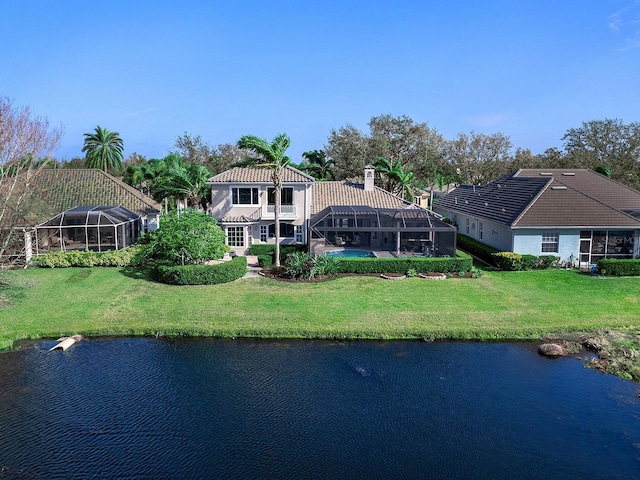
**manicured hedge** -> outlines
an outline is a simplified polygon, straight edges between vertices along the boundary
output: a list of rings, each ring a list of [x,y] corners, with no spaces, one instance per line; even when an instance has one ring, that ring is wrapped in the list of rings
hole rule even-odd
[[[231,282],[244,276],[247,271],[247,264],[246,257],[242,256],[237,256],[229,261],[214,265],[189,265],[181,266],[161,264],[157,264],[153,270],[154,277],[158,282],[174,285],[210,285]]]
[[[598,272],[603,275],[612,276],[640,276],[640,259],[603,259],[598,261]]]
[[[495,264],[495,259],[493,258],[493,254],[499,253],[500,250],[493,248],[465,235],[458,233],[457,236],[457,247],[482,260],[490,264]]]
[[[34,266],[49,268],[82,267],[94,267],[98,266],[109,267],[125,267],[138,265],[141,261],[139,254],[142,248],[139,246],[132,246],[125,249],[117,250],[110,250],[103,252],[96,252],[88,250],[81,251],[77,250],[66,252],[62,251],[58,251],[40,255],[35,258],[32,262]]]
[[[270,268],[275,262],[275,244],[252,244],[249,249],[249,254],[257,256],[259,264],[262,268]],[[280,245],[280,255],[281,263],[283,263],[288,254],[296,252],[307,252],[307,244],[297,244],[295,245]]]
[[[362,274],[373,273],[401,273],[405,274],[410,270],[415,270],[416,273],[421,273],[438,272],[442,273],[459,272],[466,272],[472,270],[472,257],[463,252],[459,251],[456,257],[417,257],[395,258],[339,258],[337,262],[340,273],[358,273]]]
[[[535,255],[512,253],[514,252],[499,252],[493,254],[494,263],[502,270],[509,271],[517,271],[535,269],[541,269],[557,267],[559,262],[559,257],[547,255],[536,257]]]

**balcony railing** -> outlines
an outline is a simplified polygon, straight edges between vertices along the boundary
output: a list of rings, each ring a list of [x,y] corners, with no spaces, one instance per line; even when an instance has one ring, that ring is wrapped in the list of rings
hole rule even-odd
[[[296,212],[295,205],[281,205],[280,208],[280,214],[291,215],[295,214]],[[267,205],[267,210],[266,210],[268,214],[275,214],[275,205]]]

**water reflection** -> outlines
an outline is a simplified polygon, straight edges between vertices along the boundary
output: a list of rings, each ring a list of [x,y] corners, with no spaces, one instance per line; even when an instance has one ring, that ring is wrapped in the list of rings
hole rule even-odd
[[[533,345],[519,344],[210,340],[102,339],[85,341],[64,352],[47,352],[51,342],[35,342],[19,352],[0,354],[0,478],[500,478],[637,478],[640,471],[640,423],[636,385],[587,369],[576,359],[549,360],[538,356]]]

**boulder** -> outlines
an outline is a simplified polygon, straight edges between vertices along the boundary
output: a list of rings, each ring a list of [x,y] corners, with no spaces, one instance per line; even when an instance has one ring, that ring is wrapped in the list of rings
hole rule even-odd
[[[564,356],[568,354],[567,350],[562,346],[558,344],[552,343],[541,344],[538,348],[538,353],[541,355],[553,357]]]

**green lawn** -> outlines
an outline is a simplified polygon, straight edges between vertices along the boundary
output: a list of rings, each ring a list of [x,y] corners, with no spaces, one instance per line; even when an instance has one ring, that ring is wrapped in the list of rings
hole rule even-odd
[[[374,277],[349,277],[322,283],[291,283],[262,278],[243,279],[227,284],[212,286],[170,286],[151,282],[111,268],[87,269],[32,269],[3,273],[2,302],[0,313],[0,348],[7,348],[20,339],[53,338],[71,334],[96,335],[200,335],[230,337],[364,338],[497,339],[529,339],[560,331],[593,331],[606,328],[633,329],[640,327],[640,278],[599,278],[563,270],[519,272],[487,272],[481,278],[432,281],[417,278],[389,281]]]

